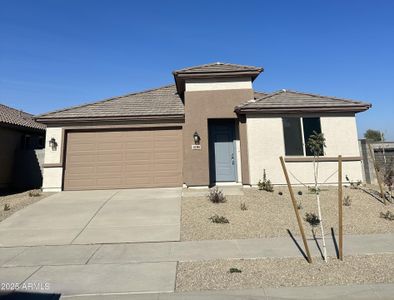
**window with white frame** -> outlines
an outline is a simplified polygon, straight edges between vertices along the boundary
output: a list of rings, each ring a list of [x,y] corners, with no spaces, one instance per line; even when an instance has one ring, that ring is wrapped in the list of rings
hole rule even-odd
[[[285,155],[288,156],[314,156],[306,146],[307,142],[309,138],[314,132],[321,133],[321,126],[319,117],[282,117],[283,122],[283,126],[285,147]],[[324,155],[322,152],[320,155]]]

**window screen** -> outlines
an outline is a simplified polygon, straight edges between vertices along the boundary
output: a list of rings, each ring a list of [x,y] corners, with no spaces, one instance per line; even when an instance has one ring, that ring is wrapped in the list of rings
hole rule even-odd
[[[314,131],[318,133],[321,133],[321,129],[320,118],[316,117],[317,118],[303,118],[303,122],[304,138],[305,145],[307,145],[309,138],[313,133]],[[309,150],[307,146],[306,147],[306,155],[309,156],[313,156],[313,153]],[[324,154],[322,153],[318,154],[321,156]]]
[[[284,118],[283,119],[283,124],[285,144],[285,155],[303,155],[303,147],[302,140],[301,127],[300,118],[288,117]]]

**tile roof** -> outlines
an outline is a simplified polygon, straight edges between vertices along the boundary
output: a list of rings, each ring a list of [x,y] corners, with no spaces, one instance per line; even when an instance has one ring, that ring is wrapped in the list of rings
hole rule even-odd
[[[7,106],[0,104],[0,125],[4,124],[26,128],[28,129],[45,130],[46,126],[43,124],[37,122],[33,120],[33,115],[27,113]]]
[[[371,104],[364,102],[319,95],[316,94],[304,93],[288,90],[281,90],[258,99],[250,101],[241,105],[236,108],[236,111],[242,112],[253,111],[257,111],[270,113],[283,112],[313,112],[324,111],[328,112],[341,111],[350,111],[357,112],[364,111],[370,108]]]
[[[173,71],[174,76],[175,75],[181,73],[186,73],[190,74],[197,73],[213,73],[228,72],[251,71],[255,71],[259,72],[263,71],[263,68],[259,67],[243,65],[226,63],[218,62],[215,63],[205,64],[181,69]]]
[[[133,93],[122,96],[112,98],[93,103],[81,105],[51,112],[36,116],[38,120],[77,118],[96,118],[119,117],[167,116],[184,115],[184,107],[181,99],[176,92],[175,84],[165,86],[140,92]]]

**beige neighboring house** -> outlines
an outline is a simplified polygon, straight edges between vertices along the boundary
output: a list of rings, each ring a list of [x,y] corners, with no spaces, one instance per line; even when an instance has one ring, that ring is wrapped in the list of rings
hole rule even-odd
[[[28,154],[34,150],[44,148],[45,138],[45,125],[37,122],[33,119],[33,115],[26,113],[4,105],[0,103],[0,189],[17,188],[24,188],[21,184],[27,187],[41,187],[41,172],[36,157]],[[22,176],[27,176],[38,177],[31,180],[23,180],[19,178]]]
[[[325,133],[327,147],[321,161],[320,182],[335,183],[336,177],[331,175],[336,169],[338,154],[344,155],[344,173],[354,180],[362,179],[361,159],[358,145],[355,115],[372,107],[369,103],[284,90],[273,93],[256,92],[253,88],[253,82],[264,69],[259,67],[222,63],[213,63],[173,71],[175,84],[60,110],[37,116],[36,120],[47,125],[47,141],[53,141],[51,146],[46,142],[43,189],[48,191],[186,186],[191,187],[225,184],[256,185],[263,175],[264,168],[274,184],[285,184],[278,156],[284,156],[291,173],[303,183],[309,184],[313,181],[312,158],[305,146],[305,142],[314,130]]]

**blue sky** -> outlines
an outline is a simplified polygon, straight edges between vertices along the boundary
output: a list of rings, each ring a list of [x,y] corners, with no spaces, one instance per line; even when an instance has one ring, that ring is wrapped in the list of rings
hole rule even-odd
[[[394,140],[394,17],[394,1],[363,1],[359,0],[341,1],[250,1],[157,1],[85,0],[11,1],[1,0],[0,19],[0,102],[35,114],[158,86],[173,82],[171,71],[178,68],[218,61],[263,66],[265,71],[254,83],[255,90],[272,91],[284,88],[367,101],[374,105],[370,111],[358,115],[359,134],[370,128],[384,130],[388,139]]]

